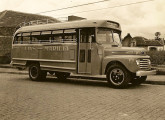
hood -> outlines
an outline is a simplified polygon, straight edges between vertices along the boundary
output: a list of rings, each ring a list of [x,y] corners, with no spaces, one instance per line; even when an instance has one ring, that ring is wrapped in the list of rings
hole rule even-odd
[[[110,55],[146,55],[146,50],[144,48],[132,47],[113,47],[109,46],[111,47],[105,46],[104,47],[104,52],[105,56]]]

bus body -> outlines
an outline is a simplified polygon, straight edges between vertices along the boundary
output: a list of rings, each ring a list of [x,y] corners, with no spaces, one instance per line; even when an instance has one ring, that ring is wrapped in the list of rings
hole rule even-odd
[[[124,87],[128,85],[128,83],[139,84],[145,81],[147,75],[151,75],[156,73],[156,71],[151,69],[151,63],[149,58],[146,54],[144,49],[136,48],[131,48],[121,47],[121,37],[120,39],[121,31],[120,25],[119,23],[107,20],[83,20],[79,21],[60,23],[55,23],[39,25],[26,26],[22,27],[15,32],[12,47],[12,60],[11,64],[16,67],[20,68],[24,68],[29,67],[29,77],[33,80],[38,80],[45,77],[47,72],[54,73],[58,78],[63,79],[69,76],[70,73],[76,74],[87,75],[102,75],[106,74],[108,82],[115,87]]]

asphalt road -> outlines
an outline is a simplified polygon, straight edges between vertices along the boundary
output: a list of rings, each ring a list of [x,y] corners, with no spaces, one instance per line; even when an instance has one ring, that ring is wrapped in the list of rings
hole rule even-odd
[[[23,74],[14,74],[0,73],[0,120],[124,120],[165,120],[165,86],[161,85],[143,84],[139,86],[131,86],[126,89],[116,89],[108,87],[106,82],[104,81],[79,80],[76,78],[71,78],[64,81],[49,77],[46,81],[36,82],[29,80],[28,76]],[[156,75],[153,79],[157,79]]]

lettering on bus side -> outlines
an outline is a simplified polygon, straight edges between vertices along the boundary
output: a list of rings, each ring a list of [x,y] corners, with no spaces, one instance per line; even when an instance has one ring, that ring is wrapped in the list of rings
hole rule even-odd
[[[69,51],[69,50],[68,46],[46,46],[42,49],[45,51]],[[26,52],[27,51],[31,51],[36,50],[39,48],[37,47],[25,47]]]
[[[45,49],[43,50],[48,51],[68,51],[69,50],[68,46],[47,46],[43,48]]]
[[[27,51],[30,51],[37,50],[37,48],[33,47],[25,47],[26,52]]]

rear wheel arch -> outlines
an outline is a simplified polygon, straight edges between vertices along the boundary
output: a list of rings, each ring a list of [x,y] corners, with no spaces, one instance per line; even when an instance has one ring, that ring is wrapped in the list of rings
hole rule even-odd
[[[28,67],[32,64],[38,64],[40,67],[40,63],[36,61],[27,61],[26,63],[26,67]]]

